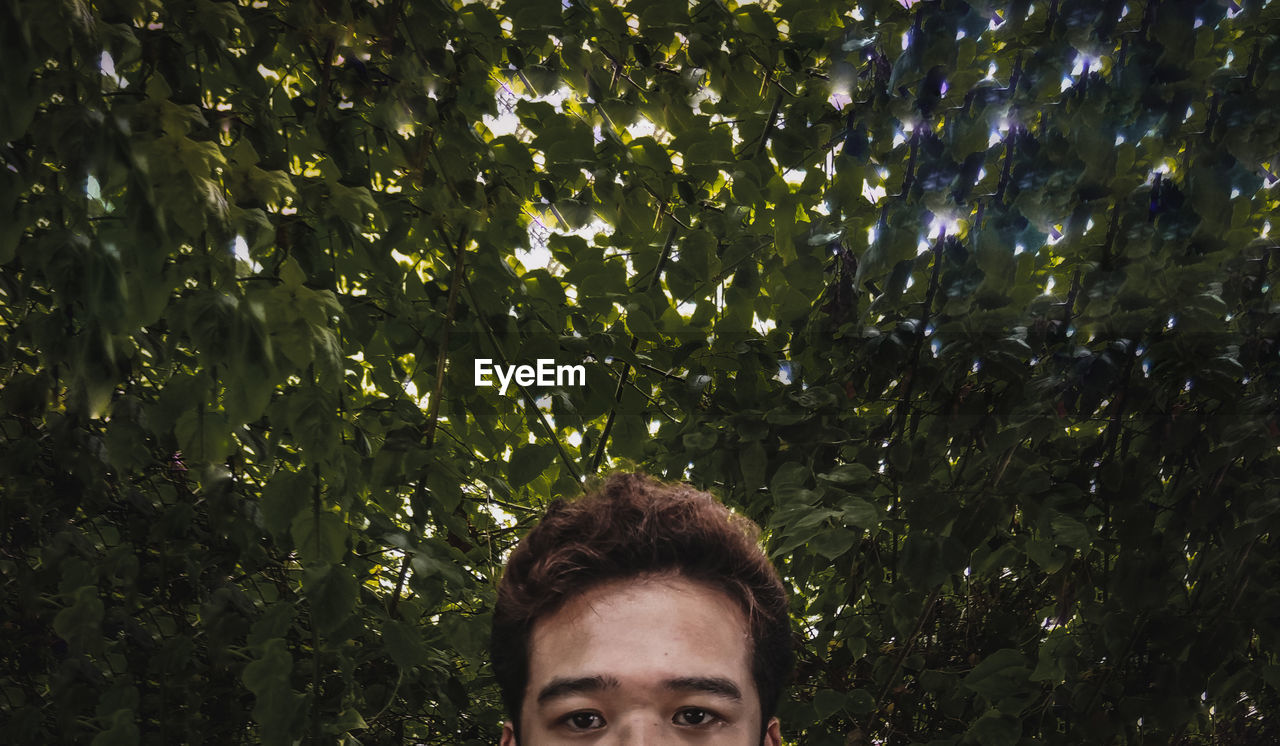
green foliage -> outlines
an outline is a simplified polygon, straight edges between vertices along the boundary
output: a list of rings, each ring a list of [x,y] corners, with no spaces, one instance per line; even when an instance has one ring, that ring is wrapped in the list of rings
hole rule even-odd
[[[577,492],[580,478],[628,464],[710,489],[766,527],[769,550],[791,585],[800,665],[782,714],[787,741],[795,744],[1260,743],[1279,740],[1280,555],[1280,310],[1273,287],[1280,123],[1280,4],[1197,2],[800,2],[283,2],[21,0],[0,5],[0,212],[0,508],[4,701],[10,740],[23,743],[493,743],[503,716],[483,654],[495,579],[509,546],[553,497]],[[508,365],[541,357],[587,366],[587,387],[475,387],[475,359]]]

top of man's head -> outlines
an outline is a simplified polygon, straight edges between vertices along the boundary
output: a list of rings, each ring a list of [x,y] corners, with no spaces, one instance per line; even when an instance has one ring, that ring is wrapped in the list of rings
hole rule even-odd
[[[563,606],[570,599],[606,582],[655,575],[678,575],[721,591],[741,607],[751,633],[751,672],[759,694],[762,717],[767,721],[774,711],[792,659],[785,588],[758,544],[759,529],[749,519],[735,514],[710,495],[683,484],[663,484],[641,474],[614,473],[595,491],[573,501],[555,500],[545,516],[512,553],[498,590],[491,641],[492,660],[507,708],[517,727],[529,672],[529,638],[534,624]]]

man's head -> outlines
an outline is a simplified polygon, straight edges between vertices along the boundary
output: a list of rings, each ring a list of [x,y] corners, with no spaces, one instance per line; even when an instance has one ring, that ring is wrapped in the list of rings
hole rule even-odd
[[[537,746],[569,740],[599,738],[601,742],[691,742],[745,746],[780,743],[774,711],[792,660],[785,589],[757,542],[758,528],[708,495],[685,485],[666,485],[638,474],[614,474],[596,491],[572,502],[558,501],[512,553],[498,591],[491,642],[492,661],[511,721],[504,730],[503,746]]]

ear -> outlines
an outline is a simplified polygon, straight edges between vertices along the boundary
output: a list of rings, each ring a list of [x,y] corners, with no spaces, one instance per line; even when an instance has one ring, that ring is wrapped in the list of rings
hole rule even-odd
[[[502,734],[500,741],[500,746],[517,746],[517,743],[513,727],[511,721],[504,722]]]
[[[763,741],[764,746],[782,746],[782,740],[780,730],[780,721],[774,716],[768,723]]]

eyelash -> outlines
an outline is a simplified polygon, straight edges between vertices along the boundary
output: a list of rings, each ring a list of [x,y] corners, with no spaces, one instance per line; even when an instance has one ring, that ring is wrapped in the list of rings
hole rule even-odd
[[[704,722],[696,724],[685,724],[684,727],[697,728],[705,728],[716,724],[725,722],[723,717],[714,711],[703,707],[684,707],[677,711],[673,718],[674,723],[684,713],[695,712],[704,714],[706,718]]]
[[[562,717],[559,722],[573,731],[578,732],[587,732],[595,728],[585,728],[579,727],[574,723],[574,719],[580,716],[590,716],[596,718],[601,725],[605,722],[603,717],[600,713],[592,711],[574,711]]]
[[[674,724],[689,728],[706,728],[716,724],[724,722],[724,718],[712,710],[701,707],[685,707],[679,709],[672,718]],[[598,729],[606,724],[604,718],[600,713],[593,711],[575,711],[562,717],[559,722],[574,731],[583,732]],[[706,716],[706,720],[700,723],[692,724],[684,724],[677,722],[681,715],[688,713],[700,713]],[[586,727],[579,727],[574,723],[574,719],[580,716],[586,716],[595,718],[599,724],[596,728]]]

